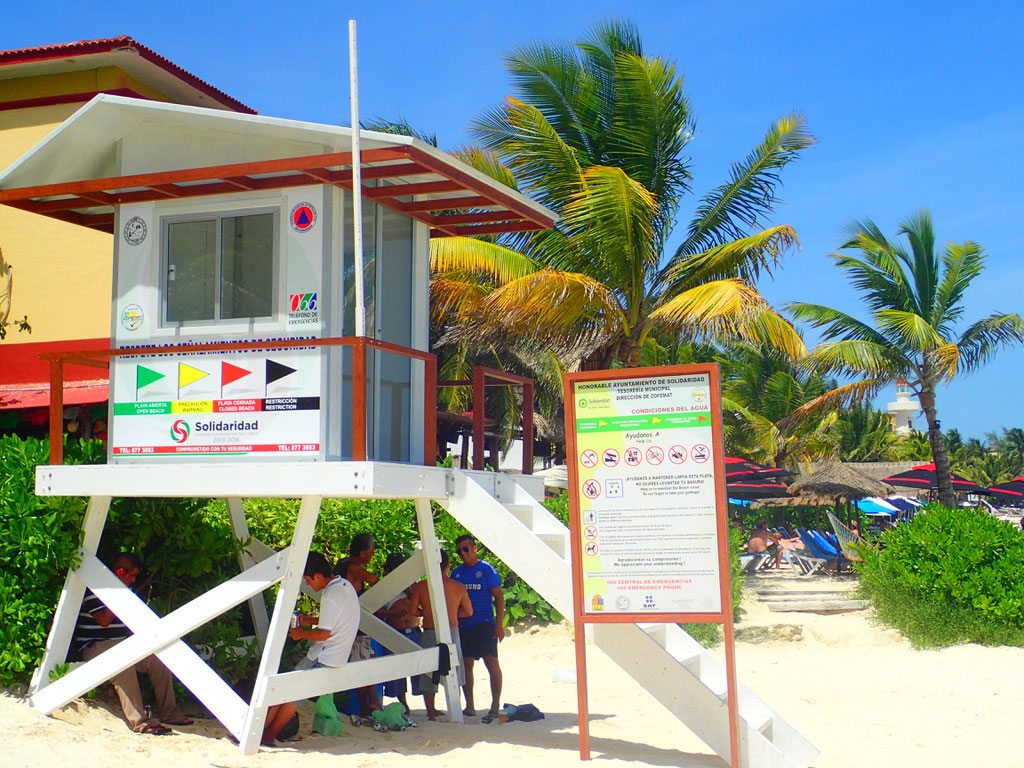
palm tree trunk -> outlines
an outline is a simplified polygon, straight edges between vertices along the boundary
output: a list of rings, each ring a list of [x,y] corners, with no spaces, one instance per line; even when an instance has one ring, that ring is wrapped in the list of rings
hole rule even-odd
[[[949,459],[945,440],[941,431],[935,406],[935,396],[934,385],[922,383],[922,389],[919,396],[928,427],[928,435],[937,475],[939,502],[945,507],[955,507],[955,499],[951,479]]]

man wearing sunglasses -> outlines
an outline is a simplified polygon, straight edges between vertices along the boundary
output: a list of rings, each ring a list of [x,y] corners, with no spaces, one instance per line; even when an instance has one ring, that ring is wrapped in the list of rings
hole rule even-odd
[[[464,657],[466,682],[463,689],[466,701],[465,715],[475,715],[473,670],[475,659],[482,659],[489,673],[492,699],[489,714],[496,714],[500,708],[500,698],[502,686],[502,675],[497,656],[497,645],[504,637],[504,598],[500,578],[493,566],[478,557],[476,541],[467,533],[456,540],[456,548],[462,563],[452,571],[451,577],[466,586],[472,607],[472,615],[459,619],[460,646]]]

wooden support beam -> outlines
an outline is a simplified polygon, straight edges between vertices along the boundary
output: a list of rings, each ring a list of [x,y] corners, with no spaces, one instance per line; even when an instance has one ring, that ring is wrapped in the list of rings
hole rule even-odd
[[[416,511],[417,523],[424,554],[424,561],[436,635],[439,644],[448,645],[451,670],[443,679],[450,722],[464,723],[461,704],[461,695],[458,682],[458,653],[453,644],[453,637],[447,615],[445,591],[440,568],[440,546],[433,523],[433,513],[429,499],[417,498],[414,502]]]
[[[265,646],[269,623],[269,617],[262,592],[249,597],[248,603],[258,645],[261,651]],[[245,514],[243,500],[239,497],[229,497],[225,499],[234,538],[243,542],[250,539],[250,534]],[[261,557],[251,551],[241,549],[238,554],[239,566],[243,572],[265,559],[266,555]]]
[[[400,209],[406,213],[422,211],[446,210],[485,207],[494,207],[498,204],[486,197],[478,196],[466,196],[402,203]]]
[[[389,185],[371,188],[367,188],[364,192],[364,196],[371,199],[386,197],[411,196],[453,191],[457,191],[463,188],[456,182],[446,180],[429,182]]]
[[[86,586],[75,569],[68,573],[58,601],[52,625],[41,662],[33,674],[29,689],[30,698],[48,685],[50,672],[65,661],[77,622]],[[95,556],[102,534],[111,501],[111,496],[92,496],[89,500],[82,526],[83,538],[78,557]]]
[[[259,667],[257,672],[254,689],[260,691],[265,679],[278,672],[291,617],[299,591],[305,565],[322,501],[321,496],[305,496],[302,500],[296,521],[291,543],[287,551],[287,558]],[[266,705],[250,704],[240,731],[237,735],[243,753],[254,754],[258,748],[266,717]]]

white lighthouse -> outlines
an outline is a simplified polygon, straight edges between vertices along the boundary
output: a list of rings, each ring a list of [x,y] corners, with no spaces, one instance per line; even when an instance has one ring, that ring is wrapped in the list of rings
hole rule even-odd
[[[908,435],[913,431],[914,425],[913,417],[915,413],[921,410],[920,403],[912,398],[913,391],[905,381],[898,381],[896,385],[896,401],[888,403],[887,410],[891,420],[893,432],[899,435]]]

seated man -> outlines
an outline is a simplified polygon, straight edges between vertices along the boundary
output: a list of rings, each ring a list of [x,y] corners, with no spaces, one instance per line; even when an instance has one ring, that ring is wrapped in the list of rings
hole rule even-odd
[[[441,568],[448,622],[452,635],[452,642],[458,653],[458,681],[460,686],[465,685],[465,664],[462,652],[458,626],[460,618],[466,618],[473,615],[473,609],[466,586],[449,577],[449,556],[442,548],[441,553]],[[410,591],[410,601],[412,614],[423,617],[422,644],[424,648],[435,647],[438,643],[433,611],[431,607],[428,583],[424,580],[413,584]],[[430,675],[424,675],[419,678],[419,687],[424,699],[428,720],[432,721],[436,720],[435,694],[438,687]]]
[[[777,534],[773,533],[767,529],[767,522],[765,518],[759,518],[756,523],[756,527],[751,533],[748,543],[748,553],[753,554],[766,554],[774,558],[774,567],[779,568],[782,556],[782,549],[780,545],[782,538]]]
[[[174,725],[191,725],[192,721],[176,705],[171,672],[152,654],[109,679],[118,694],[123,712],[131,729],[138,733],[165,735],[173,732],[160,723]],[[86,590],[72,642],[71,651],[84,661],[89,661],[133,634],[99,599],[91,590]],[[115,558],[112,567],[114,573],[128,588],[134,583],[142,564],[135,555],[123,552]],[[137,672],[148,673],[156,698],[156,718],[150,718],[145,714]]]
[[[289,636],[294,640],[306,639],[313,642],[305,658],[300,663],[299,668],[326,667],[340,667],[348,662],[360,619],[360,611],[358,597],[352,583],[342,576],[335,576],[333,569],[325,556],[317,552],[309,552],[304,570],[304,581],[311,589],[320,593],[320,615],[318,619],[302,614],[298,615],[298,627],[289,629]]]

